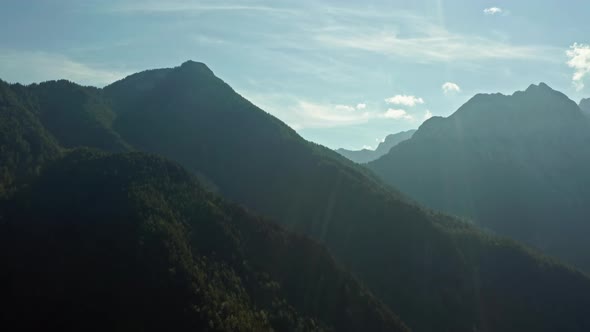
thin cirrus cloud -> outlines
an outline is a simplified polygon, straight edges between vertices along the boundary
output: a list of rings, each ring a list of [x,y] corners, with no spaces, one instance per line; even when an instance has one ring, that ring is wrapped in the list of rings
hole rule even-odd
[[[285,94],[276,94],[272,93],[260,94],[250,91],[241,91],[252,102],[271,114],[283,121],[291,127],[296,130],[312,128],[331,128],[365,123],[374,117],[374,113],[366,110],[367,105],[363,103],[352,104],[352,105],[310,101],[295,95]]]
[[[501,8],[497,7],[488,7],[490,8],[486,8],[483,10],[484,14],[488,15],[492,15],[501,14],[505,11]]]
[[[281,94],[259,94],[246,92],[248,99],[266,111],[272,114],[296,130],[315,128],[332,128],[363,124],[373,120],[408,120],[413,121],[414,117],[405,110],[397,108],[390,108],[384,111],[369,110],[369,106],[364,103],[350,104],[352,105],[311,101],[299,98],[298,96]]]
[[[221,13],[230,11],[240,15],[255,12],[263,12],[269,17],[288,15],[289,19],[280,22],[305,34],[289,34],[287,39],[284,33],[279,35],[270,31],[261,31],[258,35],[273,43],[275,49],[304,47],[308,50],[322,51],[329,50],[350,49],[375,53],[415,63],[449,62],[497,59],[536,59],[555,62],[555,55],[563,51],[559,48],[533,45],[511,44],[501,40],[449,31],[443,26],[433,22],[429,17],[406,11],[386,12],[359,7],[316,5],[305,8],[297,5],[269,6],[256,3],[239,2],[222,5],[211,1],[194,3],[185,1],[159,2],[150,1],[146,2],[133,1],[129,3],[124,2],[111,8],[112,11],[133,14],[167,13],[176,14],[211,12]],[[496,7],[486,8],[495,12],[502,9]],[[330,24],[326,25],[325,17],[330,18]],[[375,28],[376,21],[381,28]],[[231,42],[240,43],[239,39]]]
[[[444,26],[434,23],[426,17],[409,14],[397,16],[392,16],[391,21],[397,24],[393,26],[388,26],[384,17],[384,28],[376,28],[369,26],[344,24],[337,21],[331,29],[311,29],[312,35],[316,42],[324,47],[348,49],[374,53],[414,63],[426,63],[493,60],[534,60],[554,62],[562,50],[556,47],[540,45],[514,44],[501,40],[487,37],[449,31]]]
[[[28,51],[0,50],[0,72],[5,80],[26,84],[57,79],[66,79],[84,85],[103,86],[114,82],[127,76],[131,72],[109,69],[98,66],[86,64],[72,59],[64,55],[44,52]]]
[[[313,128],[325,128],[343,126],[365,123],[372,117],[370,112],[364,111],[357,111],[356,107],[345,105],[336,105],[325,103],[318,103],[300,100],[291,108],[291,111],[297,113],[297,118],[293,124],[294,129]],[[287,121],[288,123],[294,121]]]
[[[575,43],[569,47],[571,48],[565,52],[569,60],[566,62],[569,67],[574,69],[574,73],[572,77],[572,82],[578,92],[584,88],[584,79],[586,75],[590,73],[590,45],[584,44]]]
[[[417,105],[418,104],[424,104],[424,102],[423,98],[416,97],[412,95],[395,95],[395,96],[385,99],[385,102],[389,104],[400,105],[408,106],[409,107],[413,107]]]
[[[176,13],[187,14],[211,11],[216,11],[220,12],[225,11],[250,11],[272,13],[294,13],[294,11],[277,7],[243,3],[225,4],[221,4],[214,2],[167,1],[131,1],[127,2],[121,2],[109,8],[110,11],[128,14],[172,13]]]
[[[456,83],[450,82],[445,82],[441,87],[445,95],[461,92],[461,88]]]

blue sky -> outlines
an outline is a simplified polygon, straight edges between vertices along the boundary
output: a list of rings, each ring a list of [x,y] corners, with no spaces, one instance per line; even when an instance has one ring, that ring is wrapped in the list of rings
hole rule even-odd
[[[560,1],[417,0],[321,1],[300,0],[296,1],[265,0],[255,1],[158,1],[0,0],[0,78],[6,81],[26,83],[63,78],[87,85],[103,86],[134,72],[152,68],[177,66],[189,59],[203,62],[241,94],[294,128],[304,137],[332,148],[341,147],[352,148],[373,147],[388,134],[417,127],[430,115],[447,116],[476,93],[500,92],[507,93],[524,89],[531,83],[545,82],[576,100],[590,96],[590,19],[590,2],[584,0]]]

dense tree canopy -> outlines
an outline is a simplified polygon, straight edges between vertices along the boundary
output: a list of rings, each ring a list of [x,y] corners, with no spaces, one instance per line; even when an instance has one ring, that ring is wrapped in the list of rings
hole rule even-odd
[[[18,321],[38,328],[47,326],[76,329],[91,325],[93,329],[185,330],[246,331],[350,330],[401,331],[407,330],[395,315],[338,267],[323,248],[304,237],[292,234],[202,190],[182,167],[157,157],[138,154],[112,155],[82,150],[68,154],[62,159],[51,164],[29,188],[19,193],[4,206],[0,229],[5,276],[2,302],[4,321]]]

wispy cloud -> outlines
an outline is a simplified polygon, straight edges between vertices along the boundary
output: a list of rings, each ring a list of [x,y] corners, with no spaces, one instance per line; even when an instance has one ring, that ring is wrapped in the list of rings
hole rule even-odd
[[[584,88],[584,79],[587,74],[590,73],[590,45],[574,43],[566,53],[569,59],[566,63],[569,67],[574,69],[574,73],[572,77],[572,81],[578,92]]]
[[[433,114],[430,110],[426,110],[425,115],[424,113],[423,120],[425,121],[429,119],[433,116]]]
[[[389,104],[400,105],[402,105],[410,107],[416,106],[418,104],[424,104],[424,102],[423,98],[416,97],[412,95],[395,95],[395,96],[385,99],[385,102]]]
[[[87,85],[103,86],[118,80],[130,74],[130,72],[110,69],[95,65],[87,64],[73,60],[64,55],[42,52],[7,50],[0,50],[0,77],[6,80],[25,84],[57,79],[66,79],[80,84]]]
[[[294,13],[298,11],[278,7],[274,7],[242,2],[236,2],[232,4],[221,4],[217,2],[167,1],[132,1],[130,2],[122,2],[110,8],[111,11],[116,12],[132,14],[141,13],[178,13],[189,14],[193,13],[217,11],[239,11],[243,12],[248,11],[260,12],[289,13]]]
[[[503,13],[503,9],[498,7],[488,7],[490,8],[486,8],[483,10],[484,14],[489,15],[494,15]]]
[[[295,127],[304,128],[317,127],[334,127],[365,123],[373,116],[369,111],[357,111],[354,107],[345,105],[335,105],[327,103],[318,103],[307,101],[298,101],[291,109],[291,111],[298,112],[300,117],[299,122],[295,124]]]
[[[528,60],[557,61],[555,56],[560,50],[556,48],[547,46],[511,44],[505,41],[479,36],[450,32],[442,26],[434,24],[424,17],[409,16],[405,18],[397,18],[398,27],[387,27],[378,29],[369,27],[364,29],[356,26],[352,28],[342,25],[338,29],[320,30],[314,35],[315,40],[326,47],[343,48],[376,53],[416,63],[427,63],[461,61],[473,61],[498,59],[511,60]]]
[[[453,93],[457,93],[461,91],[461,88],[455,83],[449,82],[445,82],[441,87],[444,93],[444,94],[448,95]]]
[[[293,95],[279,94],[259,94],[246,92],[244,95],[255,104],[283,121],[295,130],[314,128],[327,128],[342,127],[367,123],[368,121],[403,120],[415,120],[414,116],[403,109],[390,108],[385,111],[372,109],[366,103],[350,104],[341,104],[326,102],[311,101]]]
[[[261,94],[248,91],[242,94],[255,104],[283,121],[294,129],[299,130],[307,128],[327,128],[351,125],[365,123],[370,120],[373,116],[365,107],[358,107],[361,103],[351,105],[326,102],[311,101],[294,95],[278,93],[265,93]]]
[[[392,119],[398,119],[413,120],[413,116],[412,116],[406,112],[408,111],[401,109],[394,109],[390,108],[384,113],[380,115],[380,117]]]

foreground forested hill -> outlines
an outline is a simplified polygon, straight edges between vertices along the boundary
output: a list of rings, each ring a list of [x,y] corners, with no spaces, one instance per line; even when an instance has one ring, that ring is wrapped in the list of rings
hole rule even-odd
[[[137,153],[112,155],[86,150],[72,152],[50,164],[32,184],[4,203],[1,210],[0,238],[3,268],[1,287],[3,296],[1,300],[3,322],[30,328],[41,328],[109,330],[172,330],[251,331],[344,330],[407,331],[395,315],[357,283],[351,276],[340,269],[322,247],[304,237],[292,234],[202,190],[181,166],[157,157]]]
[[[350,303],[366,303],[365,310],[352,310],[340,299],[334,301],[334,309],[316,303],[312,296],[284,291],[278,294],[299,313],[297,321],[313,322],[343,329],[334,319],[344,312],[351,316],[347,325],[352,329],[365,324],[399,328],[390,312],[395,312],[413,331],[584,331],[590,329],[590,321],[586,308],[590,307],[590,280],[581,273],[536,253],[512,241],[492,236],[458,220],[421,208],[376,178],[372,173],[324,147],[305,141],[290,128],[240,96],[201,63],[188,62],[179,67],[138,73],[102,89],[80,88],[99,100],[89,104],[100,105],[100,112],[81,109],[100,130],[104,138],[121,144],[109,143],[110,147],[89,145],[86,130],[65,138],[59,132],[62,128],[45,124],[38,114],[47,112],[34,89],[45,85],[26,87],[15,85],[7,87],[19,98],[22,108],[31,113],[49,139],[60,149],[89,146],[114,151],[125,149],[151,152],[176,161],[218,193],[301,234],[305,234],[324,244],[340,264],[361,281],[379,301],[362,302],[368,295]],[[268,264],[275,267],[269,277],[281,284],[281,278],[295,278],[301,273],[311,273],[294,287],[310,287],[319,294],[329,291],[333,276],[320,277],[317,273],[329,258],[315,266],[305,265],[317,253],[295,248],[278,249],[269,244],[264,250],[252,251],[253,256],[275,254],[287,265]],[[65,173],[48,173],[40,179],[62,178],[65,183],[70,175],[87,163],[74,162],[68,166],[55,166],[50,170],[71,169]],[[190,219],[172,202],[165,201],[170,192],[155,193],[177,220]],[[43,214],[29,217],[30,208],[14,208],[4,220],[17,220],[21,214],[32,220],[49,220]],[[36,191],[37,186],[26,186],[13,198],[23,203],[8,206],[36,206],[40,203],[27,197],[22,190]],[[60,219],[68,220],[72,204],[62,204],[48,210]],[[93,175],[105,182],[114,175],[101,176],[101,162],[97,162]],[[206,229],[202,232],[204,239],[213,240],[221,235]],[[297,255],[304,265],[297,266],[288,255]],[[148,209],[148,203],[138,206],[137,213]],[[129,164],[138,165],[146,162],[133,159]],[[123,196],[133,198],[138,191]],[[222,312],[217,315],[223,319],[227,314]],[[189,197],[181,202],[196,200]]]

